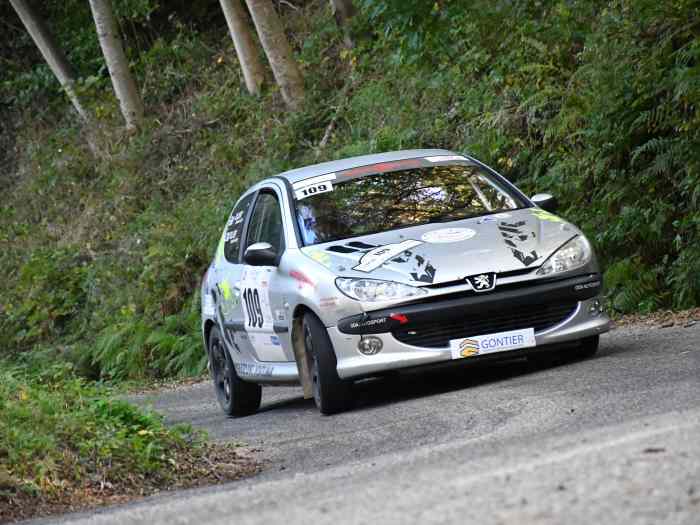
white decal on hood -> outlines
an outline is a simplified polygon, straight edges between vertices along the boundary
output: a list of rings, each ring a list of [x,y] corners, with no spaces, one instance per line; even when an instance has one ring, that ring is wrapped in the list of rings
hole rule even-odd
[[[373,249],[362,256],[359,261],[359,264],[353,267],[354,270],[364,272],[370,272],[378,268],[391,259],[405,251],[413,248],[423,243],[417,240],[406,240],[400,243],[381,246]]]
[[[451,243],[458,242],[470,239],[476,235],[476,231],[468,228],[445,228],[427,232],[422,235],[421,239],[426,242],[431,243]]]

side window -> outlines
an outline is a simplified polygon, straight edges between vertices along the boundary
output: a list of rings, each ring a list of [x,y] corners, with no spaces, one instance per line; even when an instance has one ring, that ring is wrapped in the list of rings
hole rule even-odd
[[[238,203],[231,214],[227,223],[225,233],[224,255],[228,262],[235,264],[239,263],[239,250],[243,231],[244,220],[255,195],[254,193],[247,196]]]
[[[257,199],[249,225],[245,247],[260,242],[266,242],[272,245],[279,254],[284,250],[284,241],[281,210],[278,200],[274,193],[268,192],[262,192]]]

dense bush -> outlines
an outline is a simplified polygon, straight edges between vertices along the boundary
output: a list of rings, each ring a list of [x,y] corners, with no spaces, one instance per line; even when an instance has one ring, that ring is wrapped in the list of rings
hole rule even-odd
[[[414,147],[445,147],[473,153],[531,192],[552,190],[562,201],[562,214],[579,224],[595,242],[606,270],[609,304],[616,312],[646,311],[661,307],[680,308],[700,304],[700,64],[700,9],[693,1],[449,1],[356,0],[363,9],[354,24],[357,46],[346,50],[325,3],[309,3],[297,11],[280,4],[305,74],[308,95],[305,107],[297,113],[286,113],[274,88],[257,98],[247,96],[224,23],[216,8],[187,12],[174,5],[173,23],[161,30],[146,0],[136,2],[131,25],[130,50],[151,118],[139,135],[129,138],[115,131],[120,121],[112,103],[101,98],[99,155],[92,155],[76,122],[60,110],[55,94],[26,92],[28,99],[49,98],[55,102],[39,120],[32,112],[23,114],[14,169],[0,211],[0,262],[10,277],[0,284],[0,344],[12,354],[35,345],[58,345],[87,375],[122,378],[193,373],[203,369],[204,357],[198,332],[196,286],[211,256],[227,214],[240,191],[255,180],[288,168],[343,156]],[[19,89],[24,81],[17,72],[0,89],[18,116],[27,101],[7,96],[9,86]],[[72,34],[72,38],[89,54],[88,35]],[[67,32],[84,30],[66,21]],[[96,80],[94,91],[105,92],[105,86]],[[87,66],[85,74],[105,78]]]
[[[4,315],[0,318],[3,337],[10,336],[10,340],[0,340],[0,344],[30,345],[48,337],[58,337],[70,332],[71,327],[70,323],[85,306],[86,296],[83,284],[86,263],[74,251],[63,249],[36,248],[28,258],[26,262],[20,269],[15,290],[17,303],[9,302],[3,305]]]

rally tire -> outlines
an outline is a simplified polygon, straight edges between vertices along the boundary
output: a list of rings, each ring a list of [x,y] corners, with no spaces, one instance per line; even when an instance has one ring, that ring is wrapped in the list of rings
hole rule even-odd
[[[222,409],[226,415],[234,417],[243,417],[257,412],[261,403],[262,387],[257,384],[243,381],[237,374],[234,365],[221,337],[218,327],[213,327],[209,337],[209,353],[211,374],[217,399]]]
[[[309,365],[315,403],[321,413],[327,415],[338,413],[347,410],[352,407],[353,402],[352,393],[352,382],[339,378],[337,371],[337,360],[325,327],[315,315],[308,313],[304,315],[302,327],[305,348]]]

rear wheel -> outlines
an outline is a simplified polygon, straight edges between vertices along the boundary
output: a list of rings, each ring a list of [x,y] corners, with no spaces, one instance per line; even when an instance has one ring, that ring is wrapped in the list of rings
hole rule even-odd
[[[235,368],[222,340],[218,327],[213,327],[209,337],[209,353],[211,365],[211,373],[218,402],[225,413],[230,416],[241,417],[255,413],[260,408],[262,389],[260,385],[243,381],[236,373]]]
[[[305,348],[307,355],[313,387],[313,394],[316,405],[322,414],[333,414],[349,409],[352,405],[352,382],[341,379],[337,372],[337,360],[329,337],[325,328],[321,322],[314,314],[306,313],[303,320],[303,331]]]

